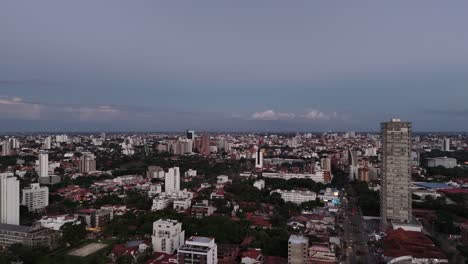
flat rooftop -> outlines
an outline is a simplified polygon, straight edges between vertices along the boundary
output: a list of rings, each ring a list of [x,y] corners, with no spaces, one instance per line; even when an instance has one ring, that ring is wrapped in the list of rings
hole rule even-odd
[[[186,241],[201,243],[209,243],[213,240],[215,239],[210,237],[193,236],[191,237]]]
[[[81,257],[85,257],[89,255],[93,254],[102,249],[108,246],[106,244],[98,243],[91,243],[70,252],[68,255],[76,256]]]

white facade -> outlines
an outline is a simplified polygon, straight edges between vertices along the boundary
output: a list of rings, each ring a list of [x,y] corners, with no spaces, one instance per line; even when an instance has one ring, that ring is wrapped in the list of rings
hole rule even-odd
[[[184,244],[185,235],[185,231],[182,230],[182,224],[175,220],[165,220],[161,219],[153,222],[153,228],[152,243],[154,252],[159,252],[163,253],[172,254]]]
[[[30,187],[23,188],[22,199],[22,204],[29,208],[27,209],[30,211],[42,210],[49,205],[49,191],[48,187],[40,187],[39,183],[34,183],[30,185]]]
[[[177,211],[183,211],[189,209],[191,205],[191,199],[189,198],[180,198],[173,201],[173,209]]]
[[[0,176],[0,224],[4,224],[19,225],[19,221],[20,215],[19,211],[20,207],[20,195],[19,182],[15,176],[11,173],[1,173]]]
[[[188,170],[184,173],[185,178],[186,177],[193,177],[197,176],[197,171],[195,170],[190,169]]]
[[[44,141],[44,149],[51,149],[51,137],[46,137]]]
[[[174,200],[169,197],[164,195],[160,195],[160,196],[153,198],[152,209],[154,211],[159,210],[163,210]]]
[[[307,173],[285,173],[281,172],[267,173],[262,173],[262,176],[266,178],[279,178],[287,180],[295,178],[306,179],[310,179],[316,182],[318,182],[325,183],[324,174],[323,170],[319,170],[314,173],[315,174]]]
[[[446,152],[450,151],[450,138],[444,138],[442,142],[442,151],[446,151]]]
[[[260,148],[256,151],[255,160],[255,168],[258,169],[262,169],[263,167],[263,153]]]
[[[258,189],[261,190],[265,188],[265,182],[262,178],[261,180],[258,180],[254,182],[253,186]]]
[[[278,190],[273,190],[272,193],[278,193],[280,194],[282,199],[286,202],[292,202],[298,204],[302,204],[300,203],[311,201],[315,201],[317,197],[316,193],[311,191],[304,191],[288,190],[284,190],[276,189]]]
[[[38,171],[39,177],[47,177],[49,176],[48,171],[49,173],[48,153],[44,151],[43,151],[38,154],[39,163],[39,167]]]
[[[291,235],[288,242],[288,263],[293,264],[303,264],[307,263],[307,253],[309,241],[306,237],[298,235]]]
[[[168,172],[166,173],[165,174],[165,194],[169,194],[180,191],[180,171],[179,167],[175,167],[173,168],[169,168]]]
[[[68,223],[76,224],[80,224],[81,223],[78,218],[78,216],[64,215],[59,215],[61,216],[56,216],[48,217],[46,216],[36,222],[38,224],[43,227],[59,231],[62,226]]]
[[[178,263],[194,263],[218,264],[217,245],[214,238],[206,237],[193,236],[186,240],[184,245],[178,250]],[[200,261],[201,258],[205,261]]]
[[[219,175],[221,176],[217,176],[217,184],[224,184],[228,182],[229,182],[229,177],[226,175]]]

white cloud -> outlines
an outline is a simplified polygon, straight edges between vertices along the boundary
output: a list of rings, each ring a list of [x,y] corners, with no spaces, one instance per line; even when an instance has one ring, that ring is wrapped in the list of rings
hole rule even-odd
[[[14,97],[0,96],[0,114],[3,118],[12,119],[20,119],[35,120],[40,119],[42,112],[44,108],[42,105],[38,104],[25,102],[19,97]]]
[[[309,120],[328,120],[337,118],[337,116],[338,116],[336,112],[330,113],[326,113],[316,109],[308,109],[305,114],[301,115],[301,117],[302,117]]]
[[[328,113],[315,109],[307,109],[305,113],[300,114],[275,112],[274,110],[270,109],[262,112],[256,112],[251,115],[251,119],[258,120],[287,120],[294,119],[317,120],[329,120],[338,118],[338,114],[335,112]]]
[[[256,112],[252,114],[251,118],[257,120],[282,120],[293,119],[297,116],[295,114],[291,113],[284,113],[278,112],[278,113],[273,110],[270,110],[272,109],[261,112]]]

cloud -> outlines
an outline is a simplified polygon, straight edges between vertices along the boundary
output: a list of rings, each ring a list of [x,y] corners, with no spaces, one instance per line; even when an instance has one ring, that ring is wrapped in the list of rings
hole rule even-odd
[[[251,115],[251,119],[256,120],[290,120],[294,119],[299,120],[328,120],[337,119],[338,115],[336,112],[328,113],[315,109],[307,109],[305,113],[298,114],[294,113],[287,113],[277,112],[271,109],[261,112],[256,112]]]
[[[336,112],[330,113],[326,113],[316,109],[308,109],[306,113],[300,116],[302,117],[309,120],[325,120],[336,119],[337,117],[338,116]]]
[[[0,96],[0,113],[2,117],[12,119],[22,119],[35,120],[40,119],[44,106],[39,104],[24,102],[22,98],[16,97],[12,97]]]
[[[256,112],[252,114],[251,118],[255,120],[284,120],[293,119],[297,116],[295,114],[291,113],[284,113],[278,112],[278,113],[273,110],[270,110],[272,109],[261,112]]]

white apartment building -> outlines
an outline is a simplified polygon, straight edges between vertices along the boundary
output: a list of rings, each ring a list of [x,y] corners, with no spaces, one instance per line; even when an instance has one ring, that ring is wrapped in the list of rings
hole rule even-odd
[[[193,236],[186,240],[184,245],[180,248],[179,248],[177,256],[179,264],[195,264],[199,263],[212,264],[218,264],[217,245],[214,238],[208,237]]]
[[[319,170],[314,173],[296,173],[270,172],[266,172],[262,173],[262,176],[266,178],[279,178],[287,180],[295,178],[304,179],[310,179],[316,182],[326,183],[326,179],[324,177],[324,172],[323,170]]]
[[[159,252],[163,253],[172,254],[184,244],[185,232],[182,228],[182,224],[175,220],[167,220],[161,219],[153,222],[153,228],[152,243],[154,252]]]
[[[44,151],[41,151],[38,156],[39,166],[38,171],[39,177],[47,177],[49,176],[48,171],[49,173],[48,153]]]
[[[48,187],[43,186],[42,188],[39,183],[33,183],[28,187],[24,188],[22,194],[22,205],[26,206],[27,207],[29,211],[34,211],[41,210],[48,206],[49,204],[49,191]]]
[[[300,203],[311,201],[315,201],[317,197],[317,195],[315,192],[309,191],[286,190],[284,190],[276,189],[278,190],[274,190],[270,193],[278,193],[280,194],[282,199],[286,202],[292,202],[298,204],[302,204]]]
[[[262,178],[261,180],[258,180],[254,182],[253,186],[258,189],[261,190],[265,188],[265,182]]]
[[[20,215],[19,211],[20,207],[20,191],[19,182],[15,176],[11,173],[0,173],[0,224],[4,224],[19,225]]]
[[[175,167],[173,168],[169,168],[168,172],[166,173],[165,174],[165,194],[169,194],[180,191],[180,171],[179,167]]]
[[[308,247],[309,242],[307,238],[303,236],[297,235],[291,235],[288,242],[288,263],[291,264],[303,264],[307,263]]]

